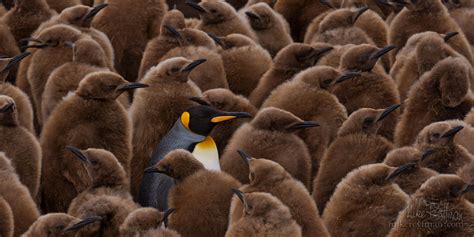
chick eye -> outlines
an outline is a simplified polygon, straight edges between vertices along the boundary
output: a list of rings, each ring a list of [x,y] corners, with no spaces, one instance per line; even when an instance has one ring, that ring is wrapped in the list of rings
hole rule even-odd
[[[171,71],[172,73],[176,73],[180,71],[180,68],[174,67],[176,68],[172,68]]]
[[[54,227],[56,228],[54,229],[59,230],[63,230],[65,227],[65,225],[58,225]]]
[[[363,122],[363,126],[364,128],[368,128],[369,127],[373,124],[374,120],[373,118],[366,118]]]
[[[94,160],[92,160],[90,161],[92,165],[97,165],[98,163],[98,161]]]
[[[328,80],[324,80],[323,83],[323,84],[328,85],[333,81],[329,79]]]
[[[249,176],[249,180],[251,181],[255,180],[255,173],[254,172],[250,172]]]
[[[211,9],[210,12],[213,13],[217,13],[217,10],[213,9]]]
[[[441,134],[439,133],[435,133],[434,132],[433,137],[437,139],[440,138]]]

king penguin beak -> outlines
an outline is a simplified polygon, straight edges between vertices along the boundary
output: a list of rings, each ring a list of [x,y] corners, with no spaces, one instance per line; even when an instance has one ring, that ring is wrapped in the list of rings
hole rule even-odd
[[[29,52],[24,52],[11,58],[7,65],[1,72],[5,72],[9,70],[24,59],[25,58],[32,54]]]
[[[345,81],[361,76],[361,73],[357,72],[348,72],[346,73],[335,80],[335,84],[338,84]]]
[[[420,161],[423,161],[430,156],[436,152],[435,150],[431,149],[427,150],[422,154],[422,155],[420,159]]]
[[[72,146],[66,146],[66,149],[70,151],[78,158],[82,161],[84,162],[88,162],[89,161],[88,159],[80,149]]]
[[[99,216],[90,216],[92,217],[87,217],[85,218],[81,221],[65,229],[65,231],[76,231],[86,226],[94,223],[98,221],[100,221],[103,219]]]
[[[457,126],[453,128],[445,133],[442,137],[443,138],[451,138],[453,137],[465,127],[462,126]]]
[[[453,37],[459,34],[459,32],[450,32],[446,34],[445,34],[443,38],[445,42],[447,42]]]
[[[141,88],[145,88],[150,87],[146,84],[140,83],[133,82],[135,83],[129,83],[125,85],[120,87],[118,90],[121,91],[127,91]]]
[[[192,1],[188,0],[185,3],[191,7],[196,10],[200,13],[205,13],[208,11],[202,7],[198,4]]]
[[[182,38],[181,34],[176,30],[177,29],[173,27],[168,25],[163,25],[164,28],[175,38],[179,40],[183,39]]]
[[[304,122],[292,124],[286,129],[291,130],[298,130],[303,129],[316,127],[320,126],[320,124],[316,122],[310,121],[304,121]]]
[[[386,47],[385,47],[379,50],[372,55],[371,54],[370,59],[378,59],[380,58],[392,50],[396,48],[396,46],[388,46]]]
[[[102,10],[108,6],[108,4],[107,3],[103,3],[98,5],[93,8],[92,9],[85,17],[84,15],[84,20],[86,20],[90,19],[94,17]]]
[[[410,163],[409,163],[402,165],[398,167],[387,176],[386,179],[387,181],[391,181],[397,177],[411,170],[417,166],[417,163],[413,162],[412,162]]]
[[[241,150],[239,150],[237,151],[240,156],[242,159],[247,165],[248,166],[250,166],[250,161],[254,160],[253,159],[252,157],[243,151]]]
[[[0,113],[5,113],[14,111],[15,105],[15,103],[9,103],[7,104],[3,107],[0,109]]]
[[[249,19],[259,20],[261,19],[260,16],[255,13],[251,11],[246,11],[245,13]]]
[[[163,224],[164,222],[165,227],[168,227],[168,217],[177,209],[171,208],[167,209],[163,214],[163,217],[161,221]]]
[[[474,190],[474,183],[472,183],[468,185],[462,192],[463,193],[464,193]]]
[[[188,65],[180,71],[185,72],[190,72],[200,65],[206,62],[208,60],[203,58],[201,59],[195,60]]]
[[[370,9],[366,6],[363,7],[357,10],[355,15],[354,15],[352,20],[353,22],[354,25],[360,17],[364,13],[368,10]]]
[[[253,117],[248,113],[244,112],[222,112],[222,114],[212,118],[211,121],[213,123],[220,123],[226,121],[235,119],[240,118],[249,118]]]
[[[385,109],[379,116],[376,121],[377,122],[379,122],[387,117],[393,112],[398,109],[401,105],[399,104],[395,104],[397,105],[393,105]]]
[[[207,32],[209,33],[207,33],[210,38],[218,45],[224,48],[224,43],[222,39],[213,33]]]

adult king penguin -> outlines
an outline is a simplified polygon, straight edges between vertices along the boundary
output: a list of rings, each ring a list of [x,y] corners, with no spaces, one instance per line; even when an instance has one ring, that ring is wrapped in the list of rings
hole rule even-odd
[[[173,127],[163,139],[162,139],[153,153],[150,161],[147,167],[153,167],[171,151],[177,149],[184,149],[190,151],[208,170],[220,170],[219,160],[219,156],[216,144],[210,134],[215,125],[222,122],[240,118],[248,118],[252,115],[242,112],[228,112],[220,111],[212,107],[206,102],[198,98],[192,98],[190,99],[200,104],[183,112]],[[169,191],[174,184],[173,179],[163,174],[155,173],[145,172],[141,184],[138,201],[144,207],[155,207],[162,211],[167,210],[167,200]]]

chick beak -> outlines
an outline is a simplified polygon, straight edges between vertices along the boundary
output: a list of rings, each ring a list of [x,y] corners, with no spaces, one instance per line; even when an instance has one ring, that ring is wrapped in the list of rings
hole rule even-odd
[[[208,60],[203,58],[201,59],[199,59],[195,60],[182,69],[181,68],[181,72],[190,72],[200,65],[206,62]]]
[[[239,150],[237,151],[240,156],[242,159],[247,165],[248,166],[250,166],[250,161],[254,160],[253,159],[252,157],[243,151],[241,150]]]
[[[356,11],[355,14],[352,19],[353,24],[355,24],[361,15],[367,11],[368,10],[370,9],[366,6],[365,6],[361,8]]]
[[[180,40],[182,39],[182,37],[180,33],[173,27],[168,25],[163,25],[163,26],[175,39]]]
[[[241,191],[239,189],[233,188],[231,189],[234,194],[238,197],[242,204],[243,204],[246,211],[247,213],[248,211],[248,205],[246,201],[244,196],[245,194]]]
[[[117,89],[120,91],[128,91],[137,89],[141,88],[145,88],[150,87],[146,84],[140,83],[133,82],[135,83],[129,83],[123,86],[121,86]]]
[[[436,152],[435,150],[431,149],[427,150],[422,154],[422,155],[420,159],[420,161],[423,161],[430,156]]]
[[[163,214],[163,217],[161,221],[163,224],[164,222],[164,226],[167,227],[168,227],[168,219],[169,215],[170,215],[177,209],[171,208],[167,209]]]
[[[466,187],[462,192],[463,194],[470,191],[474,190],[474,183],[472,183],[467,186]]]
[[[334,83],[336,84],[355,78],[361,76],[361,73],[357,72],[348,72],[336,79]]]
[[[401,105],[399,104],[395,104],[397,105],[393,105],[387,108],[383,111],[380,114],[376,120],[376,122],[380,122],[381,121],[387,117],[393,112],[398,109]]]
[[[160,170],[159,168],[155,167],[148,167],[150,168],[146,168],[144,171],[145,174],[154,173],[158,173],[167,175],[168,173],[169,175],[169,169],[165,170]]]
[[[89,161],[88,159],[80,149],[72,146],[66,146],[66,149],[70,151],[78,158],[82,161],[86,163],[90,162]]]
[[[334,8],[331,4],[330,1],[326,0],[319,0],[320,3],[326,6],[331,9],[335,9]]]
[[[10,60],[6,66],[1,72],[5,72],[9,70],[20,62],[25,58],[31,54],[30,52],[25,52],[18,55],[17,55],[10,59]]]
[[[386,177],[386,181],[392,181],[397,177],[413,169],[417,166],[417,163],[413,162],[412,162],[410,163],[409,163],[402,165],[398,167],[394,170]]]
[[[396,48],[396,46],[388,46],[386,47],[385,47],[379,50],[372,55],[371,54],[370,59],[374,60],[375,58],[375,60],[380,58],[392,50]]]
[[[15,103],[10,103],[6,104],[3,108],[0,109],[0,113],[4,113],[13,112],[15,107]]]
[[[448,138],[448,139],[452,138],[465,127],[461,126],[457,126],[453,128],[446,132],[442,137],[443,138]]]
[[[84,17],[84,21],[92,20],[99,12],[108,6],[107,2],[102,4],[100,4],[92,8]]]
[[[246,11],[245,13],[249,19],[254,20],[259,20],[261,19],[260,16],[255,13],[251,11]]]
[[[253,117],[249,114],[245,112],[221,112],[221,114],[217,116],[212,118],[211,121],[213,123],[219,123],[239,118],[249,118]]]
[[[393,5],[387,0],[377,0],[377,4],[378,2],[379,4],[384,5],[388,7],[393,7]]]
[[[444,42],[448,42],[451,38],[459,34],[459,32],[450,32],[446,34],[445,34],[443,38],[444,40]]]
[[[316,122],[310,121],[305,121],[303,122],[291,124],[287,129],[291,131],[294,130],[299,130],[303,129],[316,127],[320,126],[320,124]]]
[[[188,0],[185,3],[191,7],[196,10],[200,13],[205,13],[208,11],[202,7],[198,4],[192,1]]]
[[[65,229],[64,231],[76,231],[81,229],[82,228],[94,223],[98,221],[100,221],[103,219],[99,216],[90,216],[92,217],[87,217],[85,218],[81,221]]]
[[[209,32],[207,33],[210,38],[218,45],[219,45],[223,48],[225,47],[224,43],[222,39],[216,35],[212,33]]]
[[[315,51],[315,55],[312,57],[318,58],[322,57],[324,55],[334,49],[333,47],[326,47]]]

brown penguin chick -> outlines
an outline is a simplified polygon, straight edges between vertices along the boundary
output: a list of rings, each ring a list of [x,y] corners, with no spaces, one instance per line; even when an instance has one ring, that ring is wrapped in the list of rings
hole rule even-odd
[[[203,93],[202,99],[206,101],[214,108],[221,111],[235,111],[248,112],[253,118],[257,114],[257,110],[245,97],[237,95],[226,89],[213,89],[207,91]],[[211,137],[215,140],[220,154],[222,154],[230,139],[236,130],[245,123],[250,121],[252,119],[246,119],[242,118],[242,119],[226,121],[218,124],[216,126],[210,134]]]
[[[283,48],[292,43],[293,43],[290,30],[289,25],[283,17],[278,13],[271,8],[268,4],[262,2],[250,6],[246,8],[244,13],[247,17],[250,23],[250,25],[254,31],[261,46],[267,50],[273,58],[282,48]]]
[[[85,38],[77,41],[70,46],[73,48],[73,58],[71,62],[68,62],[58,67],[52,71],[46,83],[41,102],[41,107],[42,119],[46,122],[56,106],[67,94],[76,90],[81,80],[87,75],[92,72],[109,71],[103,49],[97,42],[89,38]]]
[[[458,132],[454,138],[454,143],[455,143],[464,147],[469,153],[474,155],[474,140],[470,138],[474,137],[474,127],[471,125],[463,121],[459,120],[447,120],[443,122],[447,122],[450,126],[454,127],[458,126],[462,126],[463,128],[462,130]]]
[[[304,38],[303,42],[309,44],[310,44],[316,34],[318,33],[321,22],[325,19],[326,15],[327,16],[331,13],[337,10],[338,9],[329,9],[318,16],[312,20],[310,24],[308,25]]]
[[[109,72],[96,72],[88,75],[80,83],[77,91],[63,100],[55,109],[46,123],[40,140],[43,150],[42,181],[40,190],[43,210],[50,212],[56,211],[66,211],[72,199],[78,194],[90,186],[91,181],[83,165],[72,161],[74,156],[64,148],[68,145],[75,146],[83,149],[90,147],[105,149],[113,153],[128,174],[130,169],[130,162],[132,154],[131,133],[131,123],[126,110],[115,100],[119,95],[128,90],[144,87],[146,85],[138,83],[128,83],[119,75]]]
[[[274,4],[274,9],[283,16],[287,20],[290,25],[292,38],[296,41],[300,41],[303,40],[304,35],[308,26],[312,20],[321,14],[333,7],[324,0],[304,0],[300,1],[288,0],[279,0]]]
[[[219,52],[223,61],[228,84],[231,91],[237,94],[242,95],[247,97],[254,90],[260,79],[271,66],[272,64],[272,58],[268,52],[249,38],[240,34],[232,34],[221,38],[216,38],[216,42],[221,45],[222,49]]]
[[[93,218],[89,218],[86,220],[82,220],[72,216],[62,213],[51,213],[39,217],[29,228],[27,232],[21,236],[28,237],[42,236],[47,237],[74,237],[77,231],[72,230],[68,230],[68,226],[69,227],[81,222],[85,225],[91,224],[94,222],[84,222],[87,221],[93,220]]]
[[[6,200],[2,197],[0,195],[0,236],[7,237],[13,237],[14,227],[14,219],[12,210],[10,206]]]
[[[7,82],[6,82],[8,74],[13,72],[10,71],[21,61],[30,55],[30,53],[26,52],[25,53],[19,54],[11,58],[0,58],[0,94],[5,95],[11,97],[15,101],[18,113],[18,118],[19,124],[25,128],[29,131],[34,134],[35,132],[33,125],[33,111],[31,103],[29,97],[22,91],[17,87]]]
[[[466,183],[473,183],[474,181],[474,162],[472,161],[465,165],[456,172],[456,176],[457,175],[463,179]],[[465,194],[465,198],[472,203],[474,203],[474,194],[471,192]]]
[[[472,126],[474,126],[474,107],[465,117],[464,121]]]
[[[138,208],[129,214],[120,227],[120,237],[126,237],[147,236],[148,232],[155,231],[155,235],[151,235],[149,236],[168,237],[176,237],[180,235],[177,232],[173,230],[161,227],[162,224],[166,224],[168,220],[168,216],[175,210],[173,209],[169,209],[163,213],[158,210],[154,208]]]
[[[14,167],[10,164],[10,159],[6,157],[4,153],[0,153],[0,192],[3,198],[9,205],[13,214],[14,222],[14,236],[19,236],[23,233],[26,232],[30,225],[34,223],[39,216],[39,212],[35,203],[28,190],[20,181],[15,171]]]
[[[467,39],[471,45],[471,50],[474,43],[474,31],[469,23],[469,19],[472,19],[474,16],[474,2],[467,0],[442,0],[443,4],[447,7],[450,15],[457,23],[464,33]]]
[[[186,40],[184,41],[193,42],[185,47],[178,47],[172,50],[171,50],[162,57],[161,61],[172,58],[179,57],[183,57],[189,60],[193,60],[206,59],[206,63],[192,71],[189,77],[202,91],[218,88],[229,88],[226,78],[226,74],[223,60],[221,55],[215,49],[215,45],[210,37],[202,31],[185,29],[184,32],[190,32],[182,34],[183,39],[186,39],[187,35],[191,37],[197,37],[197,39]],[[201,38],[205,36],[205,39]]]
[[[444,173],[455,174],[460,168],[474,160],[474,156],[469,153],[464,147],[455,143],[454,138],[463,128],[462,126],[458,126],[445,122],[437,122],[429,125],[420,132],[414,145],[421,150],[433,149],[436,152],[422,161],[422,166],[432,169],[440,173]]]
[[[229,210],[230,205],[233,194],[231,188],[239,188],[241,184],[231,176],[223,172],[206,170],[201,162],[194,158],[192,154],[186,150],[178,149],[170,153],[154,167],[149,168],[144,172],[156,172],[165,174],[171,177],[175,180],[176,186],[172,188],[169,194],[169,206],[173,207],[175,210],[169,218],[169,227],[175,230],[183,236],[193,236],[197,237],[204,236],[224,236],[228,226]]]
[[[3,56],[12,57],[16,55],[20,54],[20,51],[14,37],[9,28],[2,20],[1,17],[2,16],[0,13],[0,35],[2,35],[2,38],[0,40],[0,51]],[[10,71],[12,72],[8,75],[8,77],[7,81],[11,82],[15,82],[16,80],[16,76],[18,68],[18,66],[14,66]],[[1,10],[1,4],[0,6],[0,12]]]
[[[6,14],[2,16],[2,21],[7,24],[11,31],[15,39],[15,42],[19,42],[20,40],[31,36],[31,35],[38,27],[41,23],[46,21],[56,14],[53,10],[51,10],[45,0],[15,0],[15,4],[13,8],[9,10]]]
[[[233,190],[244,205],[244,213],[242,218],[231,225],[226,233],[225,237],[236,237],[259,236],[271,237],[269,236],[282,237],[290,236],[297,237],[302,237],[302,232],[301,228],[292,217],[291,213],[288,207],[283,204],[279,199],[267,193],[261,192],[256,192],[245,194],[237,190]]]
[[[357,111],[350,115],[339,130],[338,136],[334,141],[327,149],[320,163],[319,171],[313,183],[313,197],[321,213],[322,213],[326,205],[340,181],[351,171],[361,166],[376,163],[381,163],[389,151],[395,147],[387,139],[376,133],[381,126],[385,118],[396,109],[400,105],[394,105],[384,110],[380,109],[379,110],[364,108]],[[350,153],[350,158],[347,157]]]
[[[263,75],[254,91],[250,94],[249,99],[251,103],[257,107],[260,107],[264,101],[271,93],[273,89],[274,89],[284,82],[290,79],[299,72],[316,64],[323,55],[332,49],[332,47],[313,47],[307,44],[293,43],[284,48],[275,56],[273,66]]]
[[[148,41],[159,34],[163,17],[167,11],[167,6],[164,0],[139,0],[135,1],[127,0],[107,0],[108,6],[95,17],[92,23],[93,27],[105,33],[110,39],[114,49],[115,59],[114,65],[118,73],[129,81],[136,81],[141,60]]]
[[[186,2],[189,6],[198,11],[200,16],[201,22],[197,25],[197,29],[207,32],[212,33],[218,36],[226,36],[233,33],[236,33],[244,35],[254,40],[257,40],[257,37],[250,26],[249,23],[245,17],[238,14],[236,11],[230,4],[223,0],[208,0],[198,3],[200,4],[194,2],[190,0]]]
[[[46,1],[50,8],[54,10],[59,13],[60,13],[65,9],[76,5],[80,5],[82,4],[80,0],[46,0]]]
[[[129,192],[129,180],[124,169],[113,154],[105,150],[99,149],[90,149],[83,151],[77,148],[70,146],[65,147],[72,152],[76,157],[76,161],[72,160],[68,162],[79,162],[83,164],[91,178],[91,186],[74,198],[71,203],[68,210],[69,213],[77,213],[84,203],[98,196],[104,195],[113,196],[117,196],[126,199],[133,200]]]
[[[255,192],[266,192],[276,197],[285,205],[289,208],[294,220],[302,227],[302,236],[330,236],[321,219],[317,208],[309,193],[302,183],[293,178],[282,166],[275,162],[270,160],[252,158],[243,151],[239,151],[241,157],[249,167],[250,173],[249,172],[250,183],[241,187],[240,190],[248,195]],[[232,226],[240,220],[244,215],[244,208],[240,201],[234,197],[231,206],[229,226]]]
[[[133,157],[131,163],[131,191],[134,196],[138,195],[143,175],[143,171],[147,166],[149,161],[156,146],[174,125],[176,121],[185,110],[195,105],[189,98],[201,96],[201,92],[197,86],[189,79],[190,72],[205,60],[197,61],[192,61],[181,57],[166,60],[149,70],[142,81],[148,84],[150,87],[135,93],[134,100],[130,108],[130,115],[133,122]],[[153,110],[148,108],[153,105]]]
[[[176,29],[181,29],[185,28],[185,20],[184,16],[182,12],[178,10],[170,10],[164,15],[163,22],[161,26],[160,34],[156,37],[152,39],[147,43],[143,56],[140,67],[138,76],[138,80],[142,79],[148,70],[152,67],[156,65],[160,62],[162,57],[170,50],[180,46],[179,37],[181,36],[177,36]]]
[[[411,145],[415,140],[419,132],[426,126],[434,122],[453,119],[463,119],[473,106],[474,102],[470,95],[469,88],[469,84],[472,77],[472,70],[470,65],[467,60],[461,57],[449,57],[442,60],[435,65],[431,71],[426,73],[413,85],[408,94],[408,100],[405,104],[404,108],[404,112],[396,128],[395,135],[395,141],[398,146],[402,146]]]
[[[339,183],[324,212],[322,218],[329,232],[333,236],[386,236],[389,232],[398,215],[407,205],[409,200],[409,196],[401,190],[399,186],[394,183],[394,179],[402,175],[413,167],[414,164],[408,164],[400,166],[396,168],[388,166],[384,164],[369,164],[361,167],[351,172]]]
[[[289,112],[279,109],[270,107],[261,110],[252,121],[247,124],[242,125],[234,134],[224,152],[220,161],[222,170],[230,174],[243,183],[249,183],[248,168],[239,158],[238,150],[242,149],[255,157],[263,157],[278,163],[293,177],[302,182],[306,187],[310,188],[311,176],[311,159],[308,149],[302,139],[298,137],[295,133],[302,129],[320,126],[316,122],[304,121]]]
[[[400,213],[390,232],[389,237],[419,236],[433,236],[437,237],[446,236],[453,236],[466,237],[474,235],[474,230],[471,228],[474,223],[474,206],[465,199],[465,195],[471,192],[474,188],[473,184],[466,184],[460,177],[453,175],[438,175],[427,180],[417,192],[411,196],[408,207]],[[418,224],[423,222],[423,225]]]
[[[351,48],[355,46],[354,44],[348,44],[340,46],[342,45],[333,46],[333,49],[321,58],[316,65],[327,66],[329,66],[335,68],[339,68],[342,55],[343,55]],[[323,43],[318,42],[312,45],[328,45],[330,44]]]
[[[116,196],[100,195],[86,202],[75,212],[69,212],[68,214],[84,220],[80,222],[68,227],[67,230],[77,232],[76,237],[114,237],[119,236],[119,228],[124,221],[131,212],[139,207],[131,199],[124,199]]]
[[[321,126],[317,129],[309,129],[299,132],[299,136],[303,139],[308,147],[311,156],[312,164],[312,173],[311,178],[315,177],[321,160],[327,147],[337,137],[337,132],[343,123],[347,118],[347,113],[345,107],[338,101],[336,97],[327,90],[340,78],[346,78],[343,76],[357,76],[356,73],[345,75],[330,67],[324,66],[317,66],[305,70],[296,75],[294,79],[281,85],[275,89],[265,102],[262,107],[276,107],[290,112],[304,120],[310,120],[317,121]]]
[[[433,176],[438,175],[436,171],[420,166],[421,161],[427,158],[431,155],[436,151],[429,149],[424,152],[422,152],[412,147],[403,147],[392,150],[388,153],[383,163],[392,167],[397,167],[405,164],[412,163],[414,164],[413,168],[405,173],[405,174],[394,179],[394,182],[406,193],[410,195],[416,192],[417,189],[428,179]]]
[[[19,124],[15,101],[11,97],[0,95],[0,150],[6,154],[11,160],[13,165],[16,170],[21,182],[27,187],[30,192],[32,197],[36,197],[39,188],[41,168],[41,147],[35,136],[29,131]]]
[[[396,85],[392,78],[384,72],[382,67],[377,66],[378,59],[395,47],[389,46],[380,49],[371,45],[365,44],[361,44],[348,49],[341,59],[341,63],[339,70],[344,72],[351,71],[355,71],[360,72],[361,76],[338,83],[331,89],[333,94],[336,95],[340,102],[347,108],[348,115],[360,108],[367,108],[380,109],[385,108],[394,104],[400,104],[400,100]],[[399,112],[395,111],[384,123],[379,133],[391,141],[393,138],[394,128],[398,122]]]
[[[405,8],[394,18],[389,28],[389,44],[398,47],[390,55],[391,62],[393,63],[398,52],[406,43],[409,38],[414,34],[426,31],[432,31],[443,34],[449,32],[459,32],[459,36],[455,37],[449,41],[450,46],[468,59],[471,64],[473,62],[472,53],[470,45],[461,29],[455,21],[451,18],[447,9],[443,5],[440,0],[427,0],[423,1],[413,0],[409,0],[406,4]]]
[[[47,28],[38,35],[38,40],[42,42],[38,45],[41,49],[35,52],[31,57],[31,59],[27,74],[27,78],[31,88],[32,97],[35,113],[35,117],[40,125],[43,125],[45,121],[43,121],[41,111],[42,96],[44,91],[44,88],[51,73],[58,67],[67,62],[70,62],[73,58],[73,50],[68,44],[84,37],[89,37],[73,27],[62,24]]]
[[[429,71],[441,60],[448,57],[461,57],[461,55],[452,48],[447,43],[452,37],[456,37],[457,32],[449,33],[444,36],[435,32],[424,32],[422,33],[418,33],[409,38],[404,48],[400,51],[396,57],[396,60],[390,72],[390,74],[397,84],[401,99],[403,102],[407,97],[407,95],[411,87],[424,73]]]

